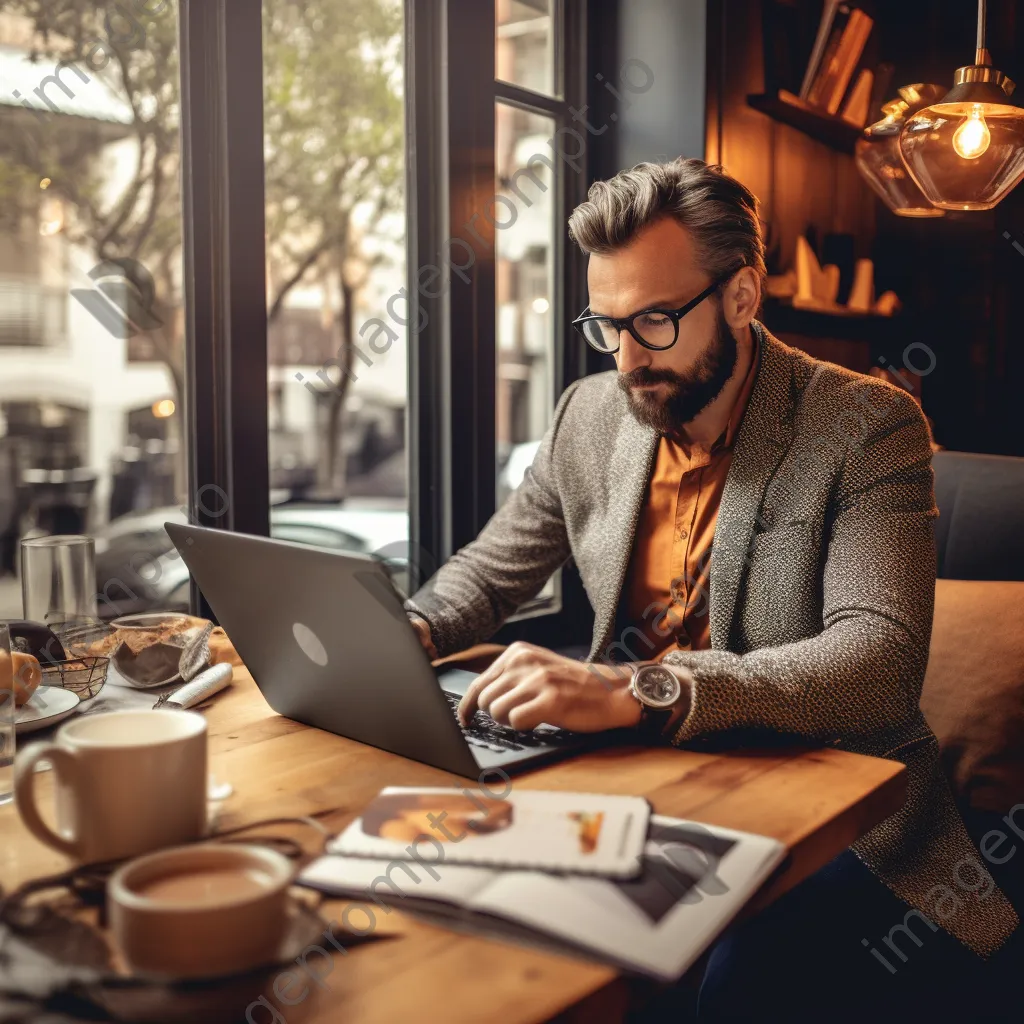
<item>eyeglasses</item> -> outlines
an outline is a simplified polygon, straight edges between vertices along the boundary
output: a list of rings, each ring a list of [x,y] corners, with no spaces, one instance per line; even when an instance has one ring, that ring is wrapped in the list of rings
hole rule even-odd
[[[623,329],[627,330],[640,345],[651,350],[664,350],[672,347],[678,339],[679,321],[735,274],[735,270],[715,281],[688,303],[677,309],[650,308],[620,319],[585,312],[572,321],[572,325],[577,329],[591,347],[603,354],[613,354],[618,351],[620,334]]]

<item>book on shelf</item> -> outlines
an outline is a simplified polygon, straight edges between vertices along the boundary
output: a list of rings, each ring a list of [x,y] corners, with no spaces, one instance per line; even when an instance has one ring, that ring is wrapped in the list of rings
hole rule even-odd
[[[836,14],[840,5],[840,0],[825,0],[823,14],[806,69],[799,94],[800,99],[806,101],[809,95],[826,49],[829,43]]]
[[[798,3],[779,1],[762,4],[764,83],[764,94],[775,95],[782,89],[799,94],[807,63],[807,56],[812,50],[818,25],[805,16],[806,12]]]
[[[833,19],[830,37],[817,72],[806,99],[810,103],[821,108],[831,115],[837,114],[855,71],[860,61],[874,22],[870,17],[861,10],[840,5]]]
[[[868,121],[871,104],[874,76],[871,70],[865,68],[861,70],[855,83],[848,94],[841,113],[842,118],[858,128],[864,128]]]

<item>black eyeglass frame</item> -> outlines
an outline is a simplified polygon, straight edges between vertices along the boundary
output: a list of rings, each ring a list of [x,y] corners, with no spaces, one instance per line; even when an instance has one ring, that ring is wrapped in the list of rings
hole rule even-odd
[[[590,347],[602,354],[613,355],[619,351],[620,343],[614,349],[600,348],[589,339],[584,330],[584,323],[599,320],[612,324],[618,337],[622,330],[626,329],[641,346],[653,351],[664,351],[674,346],[678,339],[679,329],[679,321],[730,279],[742,268],[738,268],[716,280],[694,298],[683,306],[673,310],[656,307],[650,307],[636,312],[625,318],[614,318],[604,315],[583,313],[571,322],[573,327],[579,332]],[[672,342],[663,346],[653,345],[643,339],[633,325],[635,318],[652,313],[659,313],[672,319],[674,327],[674,336]]]

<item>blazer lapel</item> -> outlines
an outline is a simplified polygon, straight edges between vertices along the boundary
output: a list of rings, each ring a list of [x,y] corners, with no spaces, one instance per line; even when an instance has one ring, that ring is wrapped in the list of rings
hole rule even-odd
[[[756,523],[766,490],[792,438],[795,403],[793,373],[788,350],[755,321],[753,326],[760,342],[760,362],[755,383],[735,444],[732,462],[723,493],[717,519],[710,569],[710,621],[712,648],[728,650],[737,600]]]
[[[637,525],[659,441],[659,435],[654,429],[641,424],[625,409],[607,466],[606,491],[608,497],[600,546],[600,559],[603,563],[600,581],[594,602],[595,618],[592,647],[589,657],[595,659],[610,641]]]

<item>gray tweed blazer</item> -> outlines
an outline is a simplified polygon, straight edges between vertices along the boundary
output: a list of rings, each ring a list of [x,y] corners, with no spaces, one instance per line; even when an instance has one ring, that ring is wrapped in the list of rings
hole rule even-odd
[[[918,707],[931,634],[936,570],[930,436],[920,409],[905,391],[808,356],[779,342],[755,322],[760,351],[756,382],[739,432],[718,516],[710,572],[711,651],[671,652],[664,661],[687,668],[695,680],[692,711],[669,731],[673,744],[757,743],[757,734],[788,737],[902,761],[908,767],[909,791],[904,808],[856,842],[853,849],[874,873],[930,922],[893,921],[927,942],[928,923],[938,924],[983,956],[998,948],[1018,924],[1016,913],[990,878],[961,821],[939,763],[937,742]],[[405,605],[427,620],[441,657],[486,639],[569,558],[574,558],[596,616],[589,661],[646,657],[635,630],[615,635],[617,612],[637,521],[658,445],[658,434],[632,418],[613,371],[576,380],[562,395],[547,433],[522,483],[474,541],[457,552]],[[905,934],[901,944],[912,955],[915,940]]]

